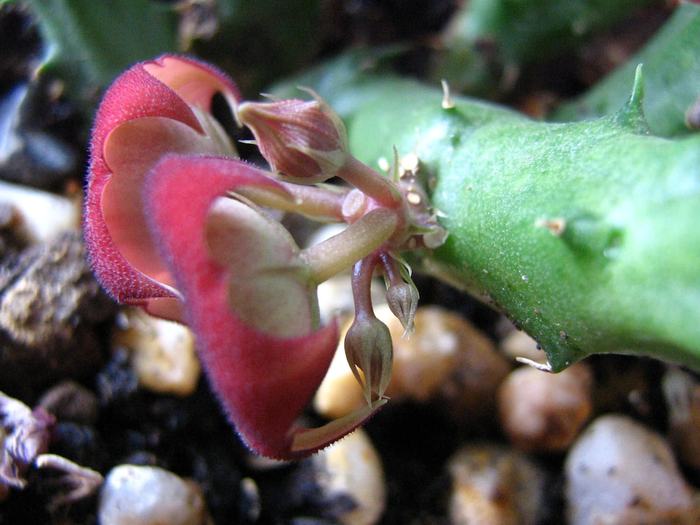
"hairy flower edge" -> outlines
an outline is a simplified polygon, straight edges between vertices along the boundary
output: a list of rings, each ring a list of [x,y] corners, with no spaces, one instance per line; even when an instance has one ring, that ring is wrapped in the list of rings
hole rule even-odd
[[[189,138],[208,135],[196,113],[208,113],[213,95],[220,91],[230,104],[235,104],[240,97],[234,83],[217,69],[189,58],[170,55],[165,55],[153,60],[136,64],[116,79],[106,93],[98,110],[91,136],[89,166],[83,228],[91,266],[105,289],[119,302],[144,306],[149,312],[162,317],[181,320],[181,307],[178,293],[172,286],[172,280],[156,253],[150,248],[154,243],[144,241],[140,232],[147,232],[140,202],[141,189],[147,166],[138,173],[133,173],[123,181],[113,171],[108,161],[107,148],[116,131],[123,135],[128,126],[142,130],[141,137],[149,131],[160,130],[159,138],[184,132],[187,136],[179,142],[184,145]],[[139,254],[138,261],[148,261],[146,267],[141,268],[123,255],[125,242],[133,253]],[[118,209],[123,219],[116,221],[104,214],[108,201],[118,201],[119,205],[111,206],[111,213]],[[148,159],[152,163],[172,145],[165,141]],[[116,180],[120,180],[120,191],[110,197]],[[139,147],[139,135],[129,143],[134,147]],[[149,144],[141,144],[141,151],[146,151]],[[122,237],[115,241],[115,232]]]
[[[317,429],[305,429],[297,424],[297,420],[325,375],[336,347],[339,332],[335,323],[299,337],[281,338],[259,331],[242,322],[231,307],[229,292],[230,270],[211,257],[205,235],[207,218],[215,199],[244,186],[260,186],[273,188],[276,183],[262,172],[242,162],[221,158],[168,155],[159,162],[148,177],[144,201],[148,208],[149,227],[184,299],[186,320],[197,336],[199,352],[213,386],[230,419],[246,444],[257,453],[279,459],[296,459],[323,448],[359,426],[386,402],[381,400],[348,416]]]

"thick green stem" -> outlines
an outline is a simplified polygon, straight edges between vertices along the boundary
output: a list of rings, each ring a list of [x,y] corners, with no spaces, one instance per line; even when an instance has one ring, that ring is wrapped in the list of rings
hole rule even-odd
[[[386,209],[378,208],[368,213],[352,224],[340,233],[318,244],[302,251],[302,256],[307,264],[311,267],[314,281],[320,283],[337,274],[351,267],[357,261],[370,254],[382,245],[395,231],[399,221],[395,212]]]
[[[236,190],[239,194],[249,199],[256,204],[284,211],[298,213],[314,220],[330,222],[342,222],[344,218],[342,212],[342,206],[348,191],[336,186],[306,186],[279,181],[291,195],[292,199],[287,199],[277,193],[253,187],[246,187]]]
[[[591,36],[619,22],[644,5],[652,4],[652,0],[529,0],[472,0],[462,3],[441,38],[442,50],[436,54],[433,76],[436,83],[441,79],[446,79],[455,91],[492,98],[512,87],[522,66],[543,61],[560,55]]]
[[[591,353],[618,352],[654,355],[700,368],[700,214],[700,135],[672,141],[651,136],[645,127],[638,84],[635,98],[619,113],[594,121],[566,124],[537,123],[509,110],[458,97],[452,110],[441,107],[442,91],[401,79],[364,73],[352,55],[294,82],[314,87],[347,121],[351,152],[373,167],[392,157],[392,145],[403,155],[414,152],[420,160],[420,175],[431,183],[432,204],[445,215],[440,221],[450,233],[446,243],[438,249],[421,253],[423,269],[473,292],[506,313],[541,344],[548,356],[553,370],[558,371]]]

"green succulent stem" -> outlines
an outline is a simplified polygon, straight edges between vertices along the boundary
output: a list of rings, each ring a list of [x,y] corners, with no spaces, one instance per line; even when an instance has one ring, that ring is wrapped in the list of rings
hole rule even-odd
[[[544,61],[560,55],[584,41],[627,18],[635,11],[654,2],[650,0],[618,0],[613,2],[606,0],[533,0],[524,2],[520,0],[469,0],[460,6],[440,39],[441,48],[434,61],[432,74],[435,81],[446,78],[455,91],[492,98],[513,87],[521,68],[526,65]]]
[[[241,188],[236,192],[258,205],[272,208],[283,211],[298,213],[310,219],[322,222],[343,222],[342,207],[348,192],[347,189],[336,186],[308,186],[278,181],[287,190],[290,199],[275,192],[268,191],[253,187]]]
[[[339,273],[352,267],[356,261],[362,259],[376,250],[395,233],[399,220],[395,212],[382,208],[378,208],[369,212],[348,226],[340,233],[318,244],[302,250],[301,256],[311,269],[313,278],[316,283],[320,283]]]
[[[366,54],[348,55],[293,82],[313,87],[346,120],[351,152],[370,166],[385,165],[395,146],[400,155],[415,154],[419,160],[419,174],[449,236],[440,248],[413,253],[419,268],[473,293],[506,314],[539,342],[547,354],[552,371],[559,371],[590,354],[610,352],[652,355],[700,369],[700,227],[700,134],[671,140],[650,135],[642,111],[641,74],[629,88],[635,95],[617,112],[596,120],[564,124],[536,122],[507,109],[467,98],[453,97],[454,107],[443,108],[441,89],[368,70]]]

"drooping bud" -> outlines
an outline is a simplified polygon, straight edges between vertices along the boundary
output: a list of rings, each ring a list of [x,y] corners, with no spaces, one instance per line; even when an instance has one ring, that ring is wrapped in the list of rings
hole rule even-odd
[[[386,297],[388,305],[392,312],[401,323],[404,329],[404,334],[411,333],[414,327],[414,321],[419,298],[419,294],[417,289],[413,282],[402,282],[390,285],[387,290]]]
[[[270,102],[245,102],[237,108],[237,119],[252,130],[261,153],[275,171],[296,182],[310,184],[324,181],[336,175],[345,164],[348,158],[347,135],[344,125],[338,116],[321,100],[306,101],[295,99]]]
[[[381,399],[391,379],[393,353],[391,337],[388,327],[373,315],[364,314],[356,317],[347,333],[344,341],[346,357],[354,375],[363,388],[363,393],[367,403],[371,405],[374,400]]]

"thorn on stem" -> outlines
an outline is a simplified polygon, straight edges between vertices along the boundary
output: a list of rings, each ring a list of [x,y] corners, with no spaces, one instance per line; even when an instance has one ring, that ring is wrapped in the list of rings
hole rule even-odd
[[[443,96],[441,104],[441,107],[446,110],[453,109],[455,106],[454,102],[451,96],[450,89],[448,82],[444,78],[441,82],[443,92]]]
[[[535,222],[535,226],[539,228],[545,228],[549,230],[552,235],[559,237],[564,233],[567,224],[565,219],[560,217],[550,219],[540,218]]]
[[[516,361],[523,364],[527,365],[544,372],[552,373],[552,368],[551,363],[547,362],[545,363],[540,363],[531,359],[523,357],[516,357]]]

